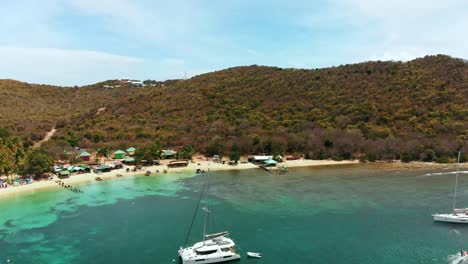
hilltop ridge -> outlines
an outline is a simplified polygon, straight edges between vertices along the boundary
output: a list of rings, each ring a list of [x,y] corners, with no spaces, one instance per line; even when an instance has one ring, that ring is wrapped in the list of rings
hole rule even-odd
[[[453,156],[453,152],[464,144],[467,132],[468,96],[468,65],[466,61],[438,54],[405,62],[367,62],[320,69],[286,69],[253,65],[231,68],[199,75],[187,80],[172,80],[156,87],[132,88],[124,85],[113,89],[102,89],[103,85],[114,81],[68,89],[52,86],[26,84],[0,80],[0,97],[4,103],[0,108],[0,121],[16,134],[36,140],[55,124],[60,122],[60,128],[48,146],[65,146],[72,136],[79,146],[86,148],[96,148],[103,145],[119,148],[129,145],[142,145],[159,139],[166,146],[177,146],[194,144],[199,151],[206,153],[226,153],[236,143],[244,153],[261,152],[274,152],[303,153],[316,158],[345,158],[368,153],[383,158],[397,158],[406,151],[416,158],[431,150],[441,155]],[[104,105],[107,109],[98,115],[93,114]]]

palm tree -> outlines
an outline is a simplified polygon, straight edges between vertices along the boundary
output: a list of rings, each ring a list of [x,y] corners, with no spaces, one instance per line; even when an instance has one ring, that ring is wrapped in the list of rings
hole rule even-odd
[[[11,183],[11,174],[18,172],[22,163],[24,159],[24,151],[22,143],[20,139],[16,138],[9,139],[0,141],[0,172],[5,175]]]

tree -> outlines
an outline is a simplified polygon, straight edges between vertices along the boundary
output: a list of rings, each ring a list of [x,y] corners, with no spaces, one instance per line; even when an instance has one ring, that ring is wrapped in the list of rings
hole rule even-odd
[[[97,150],[97,156],[101,158],[104,157],[107,162],[107,160],[111,149],[109,148],[111,147],[106,147],[108,146],[101,148]]]
[[[426,149],[420,156],[421,159],[426,162],[431,162],[437,159],[436,154],[433,149]]]
[[[212,139],[211,139],[206,147],[205,151],[208,156],[218,155],[221,156],[223,155],[224,145],[224,143],[221,137],[220,136],[216,136]]]
[[[7,128],[0,127],[0,138],[6,138],[10,137],[11,134],[10,134],[9,130],[5,129]]]
[[[194,145],[190,144],[185,146],[184,146],[181,151],[180,151],[176,154],[177,158],[187,159],[191,159],[192,157],[195,153],[195,149]]]
[[[28,175],[32,174],[36,178],[40,178],[45,172],[51,172],[54,161],[50,156],[46,149],[42,148],[36,148],[30,150],[26,155],[23,169],[21,174]]]
[[[159,143],[160,142],[157,142],[152,144],[143,146],[139,148],[135,151],[135,162],[140,164],[143,160],[150,161],[161,159],[162,154],[161,147]]]
[[[71,131],[68,131],[67,136],[67,142],[71,145],[69,146],[76,147],[78,144],[79,138]]]
[[[229,156],[230,160],[235,161],[236,163],[240,160],[241,154],[240,149],[237,144],[234,144],[231,148]]]
[[[23,161],[24,155],[24,148],[22,142],[19,138],[7,138],[9,139],[4,139],[0,141],[0,173],[8,176],[12,173],[18,172],[19,167]]]

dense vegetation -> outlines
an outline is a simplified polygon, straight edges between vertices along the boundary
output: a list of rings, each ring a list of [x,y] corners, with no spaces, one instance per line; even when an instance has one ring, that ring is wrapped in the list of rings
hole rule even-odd
[[[338,159],[360,158],[369,160],[384,159],[420,160],[446,162],[453,161],[457,150],[462,149],[465,160],[468,148],[466,144],[468,109],[468,62],[439,54],[407,62],[369,62],[323,69],[309,70],[254,66],[233,68],[197,76],[188,80],[170,81],[164,83],[148,81],[159,85],[142,88],[123,87],[112,89],[102,89],[103,83],[81,88],[64,88],[32,85],[10,81],[0,83],[0,95],[7,104],[0,106],[0,121],[26,140],[36,140],[57,122],[58,134],[46,144],[50,151],[58,155],[65,148],[72,146],[98,149],[106,146],[113,148],[137,147],[158,142],[164,147],[173,147],[193,145],[197,151],[210,155],[218,154],[236,157],[241,153],[303,154],[307,157],[317,159],[331,158]],[[106,110],[96,115],[97,108],[104,106]]]
[[[0,135],[0,175],[4,175],[9,176],[14,174],[24,176],[32,176],[36,179],[42,177],[44,173],[51,171],[54,161],[45,148],[33,148],[17,137],[10,136],[8,132],[2,127]]]

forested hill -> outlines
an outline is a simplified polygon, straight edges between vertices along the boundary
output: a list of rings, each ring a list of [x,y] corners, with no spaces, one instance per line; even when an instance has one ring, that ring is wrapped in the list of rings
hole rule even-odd
[[[48,145],[51,149],[57,150],[71,143],[87,148],[94,148],[106,145],[119,148],[131,145],[138,146],[158,139],[167,147],[194,144],[197,150],[208,154],[221,153],[227,154],[234,143],[245,153],[261,152],[270,153],[301,153],[313,158],[341,158],[361,157],[389,159],[436,159],[445,160],[453,156],[457,149],[463,146],[467,132],[468,100],[468,62],[439,54],[407,62],[369,62],[315,70],[289,69],[255,66],[233,68],[197,76],[188,80],[173,81],[161,86],[141,88],[123,87],[111,90],[102,90],[101,85],[79,88],[61,88],[45,86],[34,87],[34,98],[15,97],[16,93],[0,84],[2,101],[15,100],[16,104],[1,107],[2,122],[9,115],[9,122],[16,122],[9,111],[26,112],[34,111],[29,118],[33,124],[37,119],[49,125],[59,118],[63,121],[57,135]],[[52,103],[54,108],[47,108],[47,115],[36,111]],[[96,116],[95,109],[104,106],[108,108]],[[35,108],[30,110],[26,101],[30,99]],[[25,126],[21,135],[26,136],[29,128]]]

